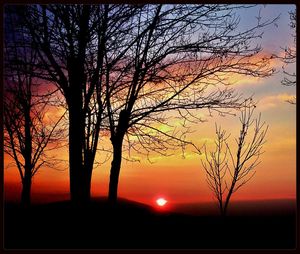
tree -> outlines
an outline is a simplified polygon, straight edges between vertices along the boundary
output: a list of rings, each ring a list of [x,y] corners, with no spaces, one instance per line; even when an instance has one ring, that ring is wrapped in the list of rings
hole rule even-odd
[[[75,203],[79,204],[87,202],[90,198],[90,186],[92,173],[99,137],[105,104],[105,97],[103,97],[103,84],[106,72],[103,65],[105,52],[111,52],[109,43],[114,41],[112,37],[117,38],[120,29],[126,30],[126,24],[137,7],[124,5],[31,5],[26,7],[23,18],[28,32],[32,37],[34,43],[33,47],[39,56],[39,72],[35,74],[40,78],[54,82],[64,97],[67,105],[69,120],[69,164],[71,200]],[[124,54],[118,48],[116,44],[112,44],[114,50],[111,54],[118,56]]]
[[[21,204],[25,206],[29,206],[31,201],[31,189],[32,179],[40,168],[45,167],[54,167],[58,160],[47,155],[47,151],[54,149],[58,146],[53,144],[62,137],[62,133],[57,127],[64,114],[56,121],[45,122],[45,112],[50,109],[48,105],[49,95],[41,94],[39,80],[34,78],[33,73],[34,71],[32,63],[36,62],[36,54],[29,48],[30,44],[30,38],[26,37],[22,28],[15,26],[18,16],[12,12],[6,15],[5,20],[7,29],[5,35],[5,67],[4,72],[5,76],[4,83],[4,115],[3,119],[4,125],[4,150],[6,154],[12,158],[19,172],[22,185]],[[14,33],[7,33],[13,29],[9,29],[14,26]],[[53,148],[48,148],[50,144]]]
[[[285,51],[285,54],[283,58],[282,59],[283,61],[286,65],[296,63],[296,9],[293,11],[289,12],[290,18],[290,27],[293,31],[293,34],[292,34],[294,46],[292,47],[286,47],[284,51]],[[287,76],[282,80],[282,84],[286,86],[295,86],[296,84],[296,74],[294,73],[290,73],[284,70],[284,74]],[[296,102],[291,102],[294,103]]]
[[[117,201],[117,191],[122,158],[122,149],[124,145],[124,137],[137,139],[133,142],[140,145],[137,151],[144,149],[148,152],[152,150],[161,153],[176,141],[181,145],[189,143],[184,141],[184,137],[175,132],[170,134],[160,130],[157,125],[161,124],[168,125],[164,112],[176,111],[186,121],[198,120],[196,109],[204,108],[221,112],[234,108],[239,108],[243,100],[231,89],[220,87],[230,83],[226,78],[230,74],[236,74],[260,77],[268,77],[275,71],[268,66],[270,57],[255,58],[262,49],[252,41],[262,36],[261,29],[275,21],[271,20],[262,21],[260,17],[256,26],[243,31],[238,29],[239,19],[234,12],[236,9],[249,7],[230,5],[144,5],[131,21],[135,25],[125,31],[129,35],[117,44],[120,49],[127,49],[113,69],[109,63],[114,61],[114,55],[106,54],[105,61],[107,74],[106,83],[106,91],[108,122],[113,150],[113,157],[111,165],[109,189],[109,200],[114,203]],[[128,145],[134,149],[132,143]]]
[[[258,19],[258,25],[244,31],[238,31],[239,18],[234,14],[235,9],[252,7],[235,5],[27,5],[21,6],[24,24],[33,40],[33,48],[39,57],[37,77],[54,82],[65,98],[68,110],[69,122],[69,142],[70,188],[72,202],[81,203],[87,201],[90,196],[90,185],[93,165],[100,131],[109,128],[113,150],[113,158],[111,170],[109,196],[112,201],[116,200],[124,136],[131,134],[151,140],[157,140],[157,135],[171,140],[175,135],[167,135],[152,125],[164,121],[160,115],[165,111],[176,110],[188,119],[194,109],[205,108],[216,110],[238,107],[239,99],[230,88],[210,90],[215,86],[228,83],[225,76],[229,73],[266,77],[272,74],[273,70],[268,66],[269,57],[253,60],[262,49],[251,41],[262,37],[261,29],[275,21]],[[175,137],[181,144],[183,139]]]
[[[236,148],[236,152],[233,152],[232,145],[230,145],[228,141],[230,134],[216,126],[216,132],[215,151],[208,152],[205,145],[205,160],[201,160],[204,169],[206,173],[207,182],[215,197],[217,199],[221,215],[225,216],[227,213],[228,206],[233,193],[246,184],[255,174],[255,167],[262,161],[259,161],[263,146],[268,127],[264,122],[261,122],[261,115],[257,119],[253,119],[253,114],[255,109],[255,105],[245,105],[244,109],[242,109],[240,119],[241,127],[239,137],[235,139]],[[254,126],[253,130],[250,129]]]

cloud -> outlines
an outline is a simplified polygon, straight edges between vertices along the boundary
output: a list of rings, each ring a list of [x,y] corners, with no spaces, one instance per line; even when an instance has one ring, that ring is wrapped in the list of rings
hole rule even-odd
[[[268,96],[265,97],[260,100],[258,105],[259,105],[260,110],[267,110],[282,106],[281,104],[286,102],[295,98],[295,95],[293,94],[282,93],[280,94]]]

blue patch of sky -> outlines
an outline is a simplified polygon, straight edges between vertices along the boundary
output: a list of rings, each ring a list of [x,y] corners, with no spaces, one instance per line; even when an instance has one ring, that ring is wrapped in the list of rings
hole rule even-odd
[[[278,53],[283,52],[283,47],[292,46],[293,40],[292,34],[293,32],[289,25],[290,21],[289,12],[295,10],[295,5],[274,5],[258,5],[252,8],[246,9],[241,9],[237,11],[241,19],[239,29],[243,30],[255,25],[257,21],[256,17],[258,17],[260,12],[262,19],[272,19],[280,15],[279,19],[276,21],[276,25],[271,25],[263,29],[264,33],[263,38],[256,43],[260,43],[264,50],[270,53]],[[288,87],[281,85],[281,81],[284,77],[280,63],[276,68],[277,73],[270,77],[263,80],[264,82],[259,84],[247,85],[238,88],[238,90],[247,96],[254,94],[256,99],[260,99],[266,96],[282,94],[295,94],[297,88],[293,87]],[[289,72],[296,72],[296,66],[294,63],[286,67]]]
[[[265,50],[272,51],[281,51],[280,47],[284,47],[291,44],[292,40],[292,31],[289,26],[290,22],[289,13],[290,11],[295,10],[296,6],[289,4],[282,5],[276,4],[271,4],[267,5],[258,5],[252,8],[246,9],[241,9],[236,11],[240,16],[240,30],[246,29],[256,24],[257,24],[257,17],[261,16],[261,21],[266,20],[271,20],[279,16],[279,19],[273,24],[262,29],[264,32],[262,40],[260,42],[262,46]]]

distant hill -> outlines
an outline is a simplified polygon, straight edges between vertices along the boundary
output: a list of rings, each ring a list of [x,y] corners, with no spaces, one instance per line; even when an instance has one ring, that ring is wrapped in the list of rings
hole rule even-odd
[[[73,206],[69,201],[65,201],[46,204],[37,204],[28,209],[22,209],[18,204],[6,203],[4,209],[4,248],[9,249],[181,249],[238,248],[257,249],[266,248],[270,249],[285,248],[295,248],[295,216],[286,213],[282,214],[275,213],[266,215],[258,214],[254,216],[240,213],[244,216],[237,216],[231,215],[225,218],[214,215],[204,215],[203,211],[209,212],[209,207],[202,204],[189,204],[172,206],[175,212],[164,210],[159,210],[154,207],[128,200],[120,199],[118,205],[112,208],[104,198],[93,199],[86,207]],[[249,212],[253,204],[256,210],[258,203],[246,202],[243,207]],[[275,208],[284,203],[277,201]],[[188,214],[188,211],[193,211],[193,214]],[[268,205],[271,209],[273,202]]]
[[[245,215],[249,216],[258,215],[288,215],[295,214],[296,210],[296,199],[272,199],[270,200],[264,200],[232,201],[228,208],[228,215],[238,216],[239,215]],[[177,212],[192,215],[219,215],[219,212],[217,202],[207,202],[205,203],[191,203],[173,204],[172,209]]]

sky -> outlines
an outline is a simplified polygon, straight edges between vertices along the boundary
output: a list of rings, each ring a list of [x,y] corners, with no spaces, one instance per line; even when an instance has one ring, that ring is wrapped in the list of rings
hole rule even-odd
[[[267,142],[264,146],[265,153],[261,156],[261,164],[257,166],[255,176],[244,186],[233,195],[232,200],[254,200],[296,198],[296,106],[285,102],[296,94],[296,87],[287,87],[280,85],[283,78],[282,63],[273,61],[273,65],[278,70],[272,77],[264,79],[237,77],[232,87],[245,97],[253,95],[254,100],[258,102],[255,115],[261,114],[262,119],[269,127],[266,138]],[[174,151],[174,155],[167,157],[152,155],[150,163],[146,158],[139,156],[140,162],[135,162],[123,160],[119,183],[119,197],[125,198],[149,204],[153,204],[157,198],[164,197],[171,203],[208,202],[213,200],[213,196],[205,180],[205,173],[201,164],[202,155],[197,154],[191,149],[187,149],[184,159],[180,150]],[[262,17],[280,17],[276,24],[266,28],[263,38],[260,42],[265,52],[282,53],[282,47],[291,46],[293,41],[291,35],[292,31],[289,27],[289,18],[288,11],[295,9],[293,5],[260,5],[255,8],[240,11],[241,21],[240,26],[245,27],[251,25],[260,10]],[[45,202],[69,199],[69,173],[66,165],[59,170],[43,168],[34,176],[32,188],[32,198],[34,202]],[[215,138],[215,122],[230,133],[232,138],[238,136],[240,127],[238,116],[230,116],[222,117],[215,112],[211,118],[206,110],[198,112],[207,120],[203,123],[195,124],[191,126],[193,133],[186,137],[200,146],[205,142],[210,146]],[[5,199],[17,201],[20,199],[21,183],[16,167],[7,167],[11,160],[5,155],[4,167]],[[111,160],[109,158],[105,163],[96,167],[93,172],[91,192],[93,197],[107,196]],[[57,158],[68,160],[67,147],[55,151]],[[97,155],[97,160],[102,161],[106,155]],[[288,67],[291,72],[295,72],[295,64]],[[62,111],[55,111],[48,114],[57,114]]]

